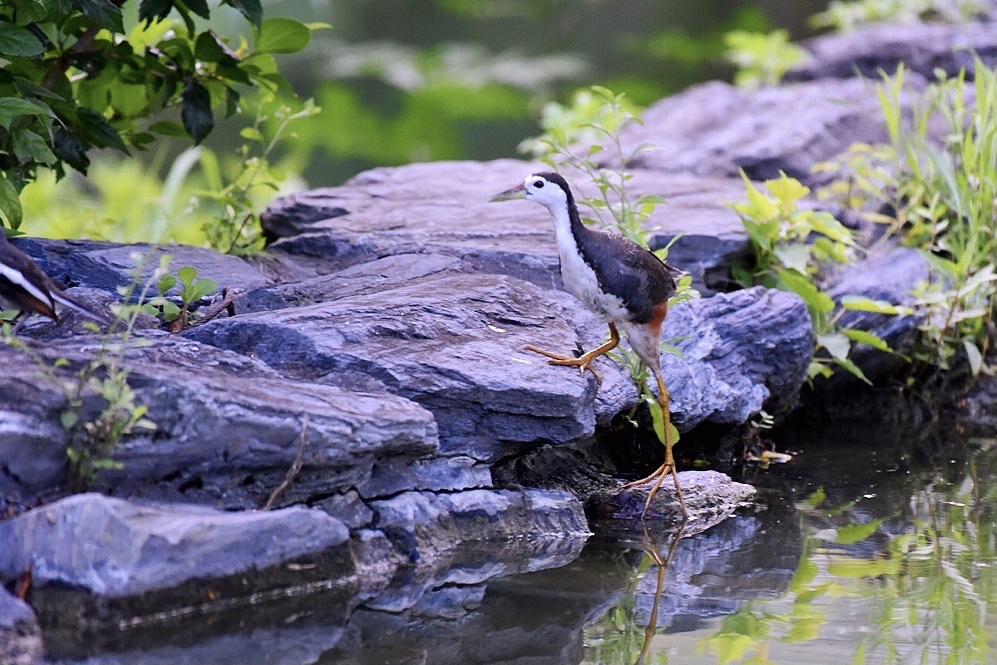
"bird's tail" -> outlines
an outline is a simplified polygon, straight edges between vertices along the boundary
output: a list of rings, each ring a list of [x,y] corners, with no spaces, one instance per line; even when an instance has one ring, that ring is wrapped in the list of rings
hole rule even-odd
[[[113,323],[113,319],[105,313],[98,312],[83,304],[62,291],[51,288],[50,292],[54,300],[91,318],[96,321],[105,325],[109,326]]]

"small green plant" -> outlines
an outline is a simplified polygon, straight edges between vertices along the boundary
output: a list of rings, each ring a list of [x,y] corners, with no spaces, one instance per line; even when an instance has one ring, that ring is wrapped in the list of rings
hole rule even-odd
[[[64,395],[66,406],[60,415],[60,422],[67,432],[67,483],[72,490],[82,490],[92,485],[100,470],[122,468],[112,457],[123,439],[139,430],[155,430],[155,424],[146,418],[148,407],[140,403],[128,381],[131,371],[123,362],[125,352],[144,342],[134,337],[134,328],[137,318],[145,310],[141,304],[164,274],[168,261],[162,262],[149,278],[143,280],[141,276],[147,261],[140,253],[132,256],[138,266],[133,272],[133,282],[119,290],[125,302],[117,307],[112,324],[90,357],[82,361],[72,362],[66,357],[50,359],[21,339],[14,336],[9,322],[2,323],[2,341],[32,358],[51,383],[60,387]],[[83,418],[91,410],[85,407],[85,402],[95,397],[102,406],[92,418]],[[100,332],[96,325],[88,323],[87,327],[93,332]],[[67,379],[66,369],[76,366]]]
[[[752,88],[777,85],[785,74],[794,66],[803,63],[807,57],[806,51],[792,43],[786,30],[776,30],[769,33],[760,33],[737,30],[724,34],[724,42],[727,48],[726,59],[736,65],[739,69],[735,76],[735,84],[741,87]]]
[[[622,129],[631,123],[642,124],[639,109],[629,102],[623,94],[617,94],[599,85],[576,93],[570,108],[554,103],[545,106],[541,123],[545,132],[538,137],[526,140],[520,146],[521,151],[530,153],[555,169],[562,171],[569,169],[578,173],[598,190],[598,196],[580,195],[578,204],[589,211],[589,216],[582,215],[583,221],[604,228],[614,228],[622,235],[643,246],[648,247],[648,233],[643,224],[663,200],[660,196],[643,195],[634,199],[627,184],[634,177],[625,168],[636,156],[654,148],[648,144],[642,144],[629,151],[624,148],[621,136]],[[606,167],[604,163],[617,164],[615,168]]]
[[[883,146],[855,145],[843,159],[816,167],[838,177],[822,194],[861,211],[867,218],[888,226],[881,242],[899,240],[902,244],[924,250],[930,260],[931,280],[915,288],[916,305],[922,316],[921,335],[913,357],[921,364],[949,370],[955,361],[965,362],[973,376],[994,371],[985,362],[997,339],[994,323],[997,312],[997,134],[997,72],[977,60],[975,67],[975,96],[968,97],[964,74],[951,78],[937,71],[938,80],[917,96],[914,104],[901,104],[901,96],[906,94],[906,72],[902,67],[878,87],[881,108],[891,143]],[[945,126],[943,143],[933,139],[932,127]],[[877,209],[885,203],[892,214],[886,215]]]
[[[887,352],[892,352],[888,345],[875,335],[866,331],[841,327],[838,322],[845,311],[866,311],[896,315],[910,313],[906,309],[887,303],[856,296],[847,296],[841,299],[840,308],[819,286],[820,271],[824,266],[851,263],[857,249],[850,231],[827,212],[800,207],[801,201],[811,190],[798,181],[783,174],[762,184],[764,192],[742,174],[746,187],[746,201],[732,206],[741,218],[753,250],[752,262],[735,264],[732,269],[733,276],[744,286],[760,285],[795,293],[801,297],[810,312],[817,348],[809,372],[809,377],[830,376],[834,365],[842,367],[857,377],[868,382],[861,369],[848,358],[854,343],[862,343]]]
[[[850,1],[832,0],[826,10],[811,17],[810,22],[814,28],[830,28],[840,32],[850,31],[863,24],[878,22],[908,23],[928,20],[961,23],[974,16],[981,14],[985,9],[985,5],[978,0],[856,0]]]
[[[186,266],[178,270],[176,276],[169,273],[163,274],[156,284],[158,295],[145,303],[145,311],[159,317],[166,323],[177,322],[176,327],[178,331],[188,327],[192,319],[192,306],[203,298],[217,291],[217,283],[213,280],[205,278],[198,278],[198,271],[195,267]],[[166,294],[176,286],[181,302],[180,306],[167,299]],[[173,258],[166,254],[162,259],[166,262],[162,264],[164,270]]]

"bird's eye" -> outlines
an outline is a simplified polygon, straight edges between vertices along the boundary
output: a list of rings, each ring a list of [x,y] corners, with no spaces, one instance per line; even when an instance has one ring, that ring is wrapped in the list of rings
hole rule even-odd
[[[538,181],[534,182],[534,187],[538,189],[543,188],[544,186],[544,182],[542,181]]]

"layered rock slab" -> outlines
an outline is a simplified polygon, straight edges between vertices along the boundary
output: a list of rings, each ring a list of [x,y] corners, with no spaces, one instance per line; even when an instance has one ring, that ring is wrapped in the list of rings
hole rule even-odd
[[[644,112],[642,125],[631,126],[623,131],[622,137],[627,153],[643,143],[650,143],[658,149],[638,154],[630,163],[632,167],[670,173],[678,172],[714,176],[735,176],[741,171],[754,180],[777,178],[781,171],[806,183],[821,182],[810,170],[814,164],[835,157],[855,142],[868,143],[886,142],[889,138],[881,114],[874,82],[853,78],[837,80],[831,79],[748,91],[726,83],[714,81],[694,86],[683,92],[655,103]],[[923,86],[923,79],[913,75],[907,82]]]
[[[902,63],[904,68],[928,79],[934,78],[936,71],[940,69],[950,76],[956,76],[962,68],[966,70],[969,78],[973,78],[976,56],[992,68],[997,60],[997,24],[991,15],[989,20],[980,22],[967,20],[959,23],[880,23],[864,25],[848,32],[837,32],[812,39],[802,44],[811,57],[808,62],[788,72],[784,79],[788,81],[806,81],[827,78],[865,77],[870,80],[878,80],[883,73],[893,74]]]
[[[298,263],[318,273],[327,273],[384,257],[403,254],[430,253],[459,258],[465,270],[506,274],[549,288],[560,283],[553,231],[547,211],[527,202],[489,203],[489,197],[518,183],[532,172],[550,170],[543,164],[506,159],[489,162],[439,162],[375,169],[362,173],[340,187],[318,189],[285,197],[272,203],[263,217],[264,228],[278,241],[271,246],[276,255],[292,256]],[[680,234],[670,251],[670,262],[691,273],[701,289],[725,281],[732,260],[750,251],[740,218],[726,204],[743,200],[744,183],[737,178],[718,178],[636,169],[628,184],[635,196],[651,194],[665,198],[645,224],[651,235],[651,247],[663,247]],[[565,171],[578,197],[597,194],[586,179]]]
[[[383,394],[376,395],[284,379],[259,361],[176,338],[161,337],[154,345],[129,349],[120,362],[132,370],[129,381],[156,428],[127,438],[113,455],[124,468],[101,472],[97,485],[122,494],[203,501],[226,507],[260,507],[300,454],[303,468],[280,500],[288,503],[369,481],[379,459],[411,461],[436,451],[438,443],[433,415],[408,400]],[[67,433],[59,424],[67,397],[35,359],[13,349],[0,346],[0,356],[8,370],[0,380],[0,393],[5,396],[0,423],[0,490],[28,497],[59,488],[64,480]],[[72,363],[85,362],[102,347],[99,339],[89,336],[46,346],[39,360],[49,365],[61,356]],[[93,395],[83,403],[81,420],[93,419],[104,405]]]

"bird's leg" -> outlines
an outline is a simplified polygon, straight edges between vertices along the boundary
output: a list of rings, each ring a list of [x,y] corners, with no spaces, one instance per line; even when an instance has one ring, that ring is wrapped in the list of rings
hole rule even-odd
[[[609,323],[610,337],[608,341],[578,357],[569,356],[548,351],[529,345],[522,347],[523,351],[534,352],[549,358],[548,364],[560,366],[578,366],[581,372],[590,371],[596,379],[597,383],[601,385],[601,378],[591,365],[596,358],[608,352],[617,346],[620,341],[620,335],[614,323]]]
[[[676,490],[676,493],[684,519],[688,519],[689,515],[684,501],[672,451],[673,444],[670,433],[671,428],[670,413],[670,396],[660,371],[652,367],[659,392],[659,404],[662,411],[664,430],[665,461],[653,473],[642,479],[627,484],[621,489],[627,489],[653,482],[654,483],[649,493],[642,514],[642,518],[646,515],[652,501],[668,473],[672,475]]]

